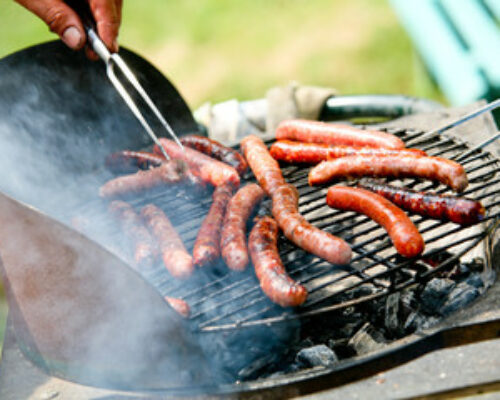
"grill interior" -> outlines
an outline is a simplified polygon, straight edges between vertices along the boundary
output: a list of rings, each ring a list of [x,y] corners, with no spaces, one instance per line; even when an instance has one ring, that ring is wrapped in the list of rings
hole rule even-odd
[[[204,332],[227,330],[252,326],[277,323],[292,319],[316,316],[379,298],[418,282],[422,282],[453,267],[462,256],[475,246],[493,229],[500,214],[500,178],[497,173],[500,161],[488,152],[477,151],[460,161],[467,171],[470,183],[463,195],[481,201],[487,210],[485,222],[468,228],[419,216],[411,216],[425,240],[426,250],[422,256],[409,260],[398,255],[384,230],[365,216],[331,209],[325,203],[327,187],[310,187],[307,182],[308,166],[281,165],[286,180],[298,188],[300,195],[299,209],[306,219],[314,225],[346,240],[353,248],[353,259],[348,267],[335,266],[299,249],[281,235],[278,243],[281,257],[291,277],[305,286],[310,294],[306,303],[296,309],[284,309],[271,302],[262,292],[251,265],[243,272],[232,272],[220,261],[212,266],[199,270],[187,281],[173,279],[161,264],[141,273],[161,294],[184,299],[191,307],[191,320],[193,329]],[[169,188],[152,194],[127,200],[138,209],[152,202],[164,210],[183,239],[187,249],[191,252],[199,227],[211,204],[210,192],[200,196]],[[76,215],[92,220],[93,228],[89,235],[120,255],[127,246],[118,225],[106,214],[106,203],[96,199],[100,204],[90,203],[78,205]],[[457,159],[470,147],[458,138],[444,135],[420,140],[423,132],[400,129],[388,131],[404,139],[407,146],[424,149],[429,155]],[[419,190],[432,190],[439,193],[450,192],[447,187],[426,181],[406,179],[392,182]],[[270,214],[270,199],[266,198],[259,207],[257,214]],[[256,181],[250,170],[242,181],[242,185]],[[96,219],[96,207],[103,212]]]

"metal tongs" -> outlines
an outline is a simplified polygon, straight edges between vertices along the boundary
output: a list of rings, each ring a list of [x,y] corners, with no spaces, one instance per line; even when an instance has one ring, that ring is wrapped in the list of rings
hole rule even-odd
[[[137,78],[118,53],[111,53],[96,32],[96,24],[87,1],[83,0],[64,0],[80,16],[86,32],[89,46],[105,63],[107,76],[115,88],[156,145],[160,148],[165,158],[169,160],[170,158],[160,142],[157,136],[132,98],[118,78],[115,72],[115,66],[119,70],[146,103],[168,133],[177,144],[183,149],[183,146],[175,133],[167,121],[139,82]]]
[[[433,130],[427,132],[416,138],[415,142],[411,141],[411,145],[422,142],[437,136],[450,129],[460,125],[488,111],[492,111],[500,107],[500,98],[499,98],[469,113],[462,117]],[[462,161],[475,152],[487,146],[500,138],[500,131],[490,137],[466,152],[460,155],[455,161]]]

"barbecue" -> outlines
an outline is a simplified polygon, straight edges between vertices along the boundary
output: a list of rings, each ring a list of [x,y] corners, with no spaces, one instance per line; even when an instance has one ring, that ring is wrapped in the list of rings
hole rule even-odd
[[[82,383],[129,390],[153,389],[171,393],[198,393],[202,391],[223,393],[263,391],[286,385],[300,393],[341,384],[377,370],[376,364],[391,363],[389,355],[400,354],[391,360],[395,365],[402,353],[390,345],[420,329],[430,326],[481,294],[492,285],[481,305],[487,304],[498,289],[491,274],[495,261],[481,255],[491,255],[498,238],[497,226],[500,209],[500,181],[497,170],[500,162],[494,153],[479,149],[463,157],[472,146],[451,134],[431,137],[424,132],[399,128],[385,129],[409,145],[424,150],[428,155],[460,160],[468,175],[469,185],[462,195],[482,202],[486,214],[479,225],[463,226],[414,215],[410,217],[424,237],[426,248],[422,255],[411,259],[400,257],[383,229],[365,216],[329,208],[325,200],[328,187],[312,187],[307,183],[309,166],[281,164],[285,180],[297,187],[300,195],[299,210],[309,223],[345,240],[354,251],[350,265],[335,266],[298,248],[280,233],[278,247],[288,275],[308,291],[307,300],[297,308],[282,308],[264,296],[252,268],[233,272],[220,260],[195,272],[186,280],[173,279],[161,262],[141,271],[145,281],[157,291],[159,300],[166,296],[184,301],[189,307],[189,315],[176,323],[202,348],[207,360],[219,373],[215,386],[206,386],[206,380],[198,387],[154,383],[133,382],[127,387],[86,378]],[[35,206],[69,226],[74,218],[91,221],[84,233],[112,253],[123,249],[121,229],[106,212],[106,201],[98,197],[98,187],[113,176],[106,167],[105,160],[108,155],[121,150],[152,150],[150,139],[114,133],[106,143],[106,133],[85,129],[86,117],[81,118],[84,133],[98,135],[102,149],[88,144],[83,136],[81,152],[86,155],[68,163],[65,169],[71,178],[55,185],[58,190]],[[151,203],[163,210],[181,237],[188,251],[192,251],[199,228],[211,205],[211,194],[193,194],[188,188],[161,188],[143,196],[132,196],[127,200],[137,212]],[[443,335],[457,334],[472,324],[473,320],[412,340],[412,356],[424,353]],[[40,143],[47,149],[57,149],[58,154],[52,154],[56,166],[65,165],[66,157],[59,157],[77,140],[75,134],[65,139],[49,133],[48,143]],[[477,339],[496,337],[499,324],[498,310],[494,314],[479,320],[482,330]],[[398,182],[419,191],[449,192],[447,186],[419,180],[406,179]],[[75,182],[84,184],[81,195],[60,207],[62,194],[75,186]],[[271,199],[266,198],[255,208],[260,218],[272,213]],[[175,132],[191,134],[196,125],[175,123]],[[241,178],[241,186],[256,182],[252,171],[247,171]],[[125,56],[139,64],[141,60],[126,51]],[[84,179],[87,170],[92,170],[91,183]],[[369,363],[365,356],[374,350],[376,355]],[[32,203],[34,198],[27,196],[16,200]],[[269,147],[275,140],[269,136],[264,142]],[[125,130],[131,119],[126,117],[126,123],[117,127]],[[250,355],[243,351],[245,345],[251,345]],[[49,367],[50,372],[58,371],[58,365]],[[12,143],[24,144],[22,136]],[[15,186],[9,186],[7,191],[11,196]],[[483,252],[471,251],[481,245]],[[453,343],[460,343],[463,339],[456,337]],[[104,104],[113,104],[113,96]],[[112,125],[116,120],[105,119]]]

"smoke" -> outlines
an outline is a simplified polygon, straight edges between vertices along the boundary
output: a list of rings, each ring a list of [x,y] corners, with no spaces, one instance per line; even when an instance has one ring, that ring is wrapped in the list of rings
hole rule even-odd
[[[255,287],[256,283],[251,271],[221,279],[227,272],[222,264],[197,272],[193,278],[184,282],[175,281],[160,264],[150,271],[141,271],[149,284],[140,278],[138,273],[108,252],[127,260],[131,248],[119,226],[108,216],[106,203],[98,197],[98,187],[113,176],[104,167],[105,156],[118,149],[143,149],[150,143],[140,127],[106,79],[102,65],[88,62],[59,47],[54,53],[33,51],[28,59],[3,60],[0,67],[0,191],[17,201],[13,202],[0,195],[0,250],[10,304],[16,315],[16,332],[26,354],[54,374],[86,384],[129,389],[169,389],[206,391],[211,386],[250,377],[248,366],[270,354],[277,354],[295,338],[298,326],[265,327],[208,334],[198,333],[199,323],[228,313],[225,323],[247,317],[267,305],[269,315],[276,311],[275,306],[260,302],[253,306],[247,306],[246,285],[224,293],[224,287],[245,279]],[[181,191],[166,198],[161,193],[154,198],[171,218],[191,252],[198,225],[209,206],[210,194],[189,194]],[[192,311],[203,316],[190,323],[182,318],[166,305],[162,296],[197,293],[185,299],[196,304]],[[193,208],[195,215],[179,213],[181,207]],[[253,291],[250,298],[257,299],[261,295]],[[32,207],[49,216],[33,213]],[[242,304],[235,308],[235,300]]]

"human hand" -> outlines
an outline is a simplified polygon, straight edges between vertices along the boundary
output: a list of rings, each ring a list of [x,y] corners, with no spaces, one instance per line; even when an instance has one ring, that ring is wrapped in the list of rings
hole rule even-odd
[[[49,26],[50,30],[60,36],[63,42],[69,47],[75,50],[79,50],[86,44],[86,34],[82,23],[76,12],[71,9],[63,0],[14,0],[38,16]],[[96,22],[98,34],[110,51],[114,52],[118,52],[118,43],[117,39],[121,20],[122,0],[80,0],[83,1],[88,1],[91,11]],[[92,59],[96,59],[97,55],[92,51],[87,51],[87,55]]]

